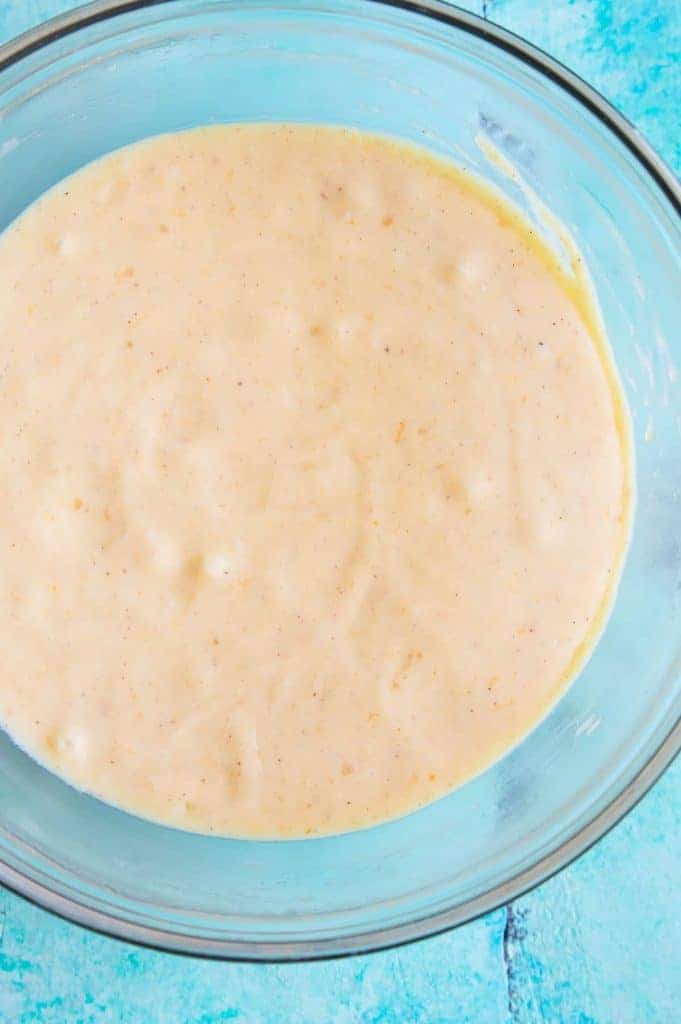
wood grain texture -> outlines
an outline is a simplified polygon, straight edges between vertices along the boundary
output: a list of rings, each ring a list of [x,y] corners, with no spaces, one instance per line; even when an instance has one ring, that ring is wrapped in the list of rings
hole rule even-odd
[[[188,960],[138,949],[78,930],[0,889],[0,1024],[246,1024],[597,1024],[675,1024],[681,1020],[681,896],[681,764],[677,762],[632,814],[590,852],[548,883],[513,904],[453,933],[399,950],[337,962],[291,966],[232,965]],[[633,121],[677,172],[681,171],[681,4],[676,0],[477,0],[463,5],[523,35],[574,69],[598,88]],[[45,18],[73,7],[69,0],[0,0],[0,40],[5,40]]]

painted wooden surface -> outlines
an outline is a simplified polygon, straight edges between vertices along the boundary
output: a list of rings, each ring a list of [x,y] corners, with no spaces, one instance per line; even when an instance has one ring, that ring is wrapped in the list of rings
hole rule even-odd
[[[290,966],[233,965],[187,960],[124,945],[70,926],[0,889],[0,1024],[311,1024],[681,1024],[681,763],[676,763],[633,813],[588,854],[548,883],[510,906],[447,935],[399,950],[336,962]],[[463,5],[529,38],[582,75],[614,102],[642,131],[678,173],[681,169],[681,0],[471,0]],[[0,0],[0,41],[74,5],[68,0]]]

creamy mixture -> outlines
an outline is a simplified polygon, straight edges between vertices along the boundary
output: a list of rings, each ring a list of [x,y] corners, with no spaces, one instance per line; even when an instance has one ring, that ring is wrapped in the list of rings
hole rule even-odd
[[[150,140],[107,157],[57,186],[0,238],[0,454],[2,477],[0,611],[0,720],[21,745],[71,782],[134,812],[180,827],[246,836],[277,837],[336,832],[393,817],[436,798],[491,763],[534,725],[564,688],[593,643],[618,575],[630,515],[629,456],[622,397],[579,290],[512,210],[456,169],[405,146],[336,128],[249,125],[209,128]]]

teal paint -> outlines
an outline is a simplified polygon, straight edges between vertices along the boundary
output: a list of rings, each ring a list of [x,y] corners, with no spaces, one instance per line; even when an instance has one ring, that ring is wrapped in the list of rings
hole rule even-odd
[[[681,106],[681,4],[676,0],[553,0],[550,4],[531,0],[487,0],[486,9],[491,20],[523,36],[561,61],[593,85],[638,127],[652,145],[678,172],[681,167],[681,136],[678,113]],[[463,3],[474,10],[476,5]]]
[[[681,894],[681,763],[677,763],[633,812],[597,846],[561,874],[513,904],[452,933],[405,948],[343,961],[285,966],[211,963],[142,950],[78,929],[0,889],[0,1024],[397,1024],[674,1024],[681,1019]],[[631,119],[677,172],[681,171],[681,5],[678,0],[476,0],[463,5],[530,39],[587,79]],[[75,6],[70,0],[0,0],[0,40],[5,40],[40,21]]]

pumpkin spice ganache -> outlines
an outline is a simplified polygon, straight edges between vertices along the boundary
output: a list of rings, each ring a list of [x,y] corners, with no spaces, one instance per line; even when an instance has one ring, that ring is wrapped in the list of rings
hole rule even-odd
[[[534,726],[561,693],[592,647],[615,590],[632,510],[626,409],[607,351],[573,279],[513,209],[472,177],[423,151],[376,136],[324,126],[242,125],[204,128],[154,138],[107,156],[62,182],[27,210],[0,238],[0,411],[2,478],[0,612],[0,721],[17,743],[66,780],[129,811],[182,828],[249,837],[287,837],[339,832],[398,816],[439,797],[490,764]]]

